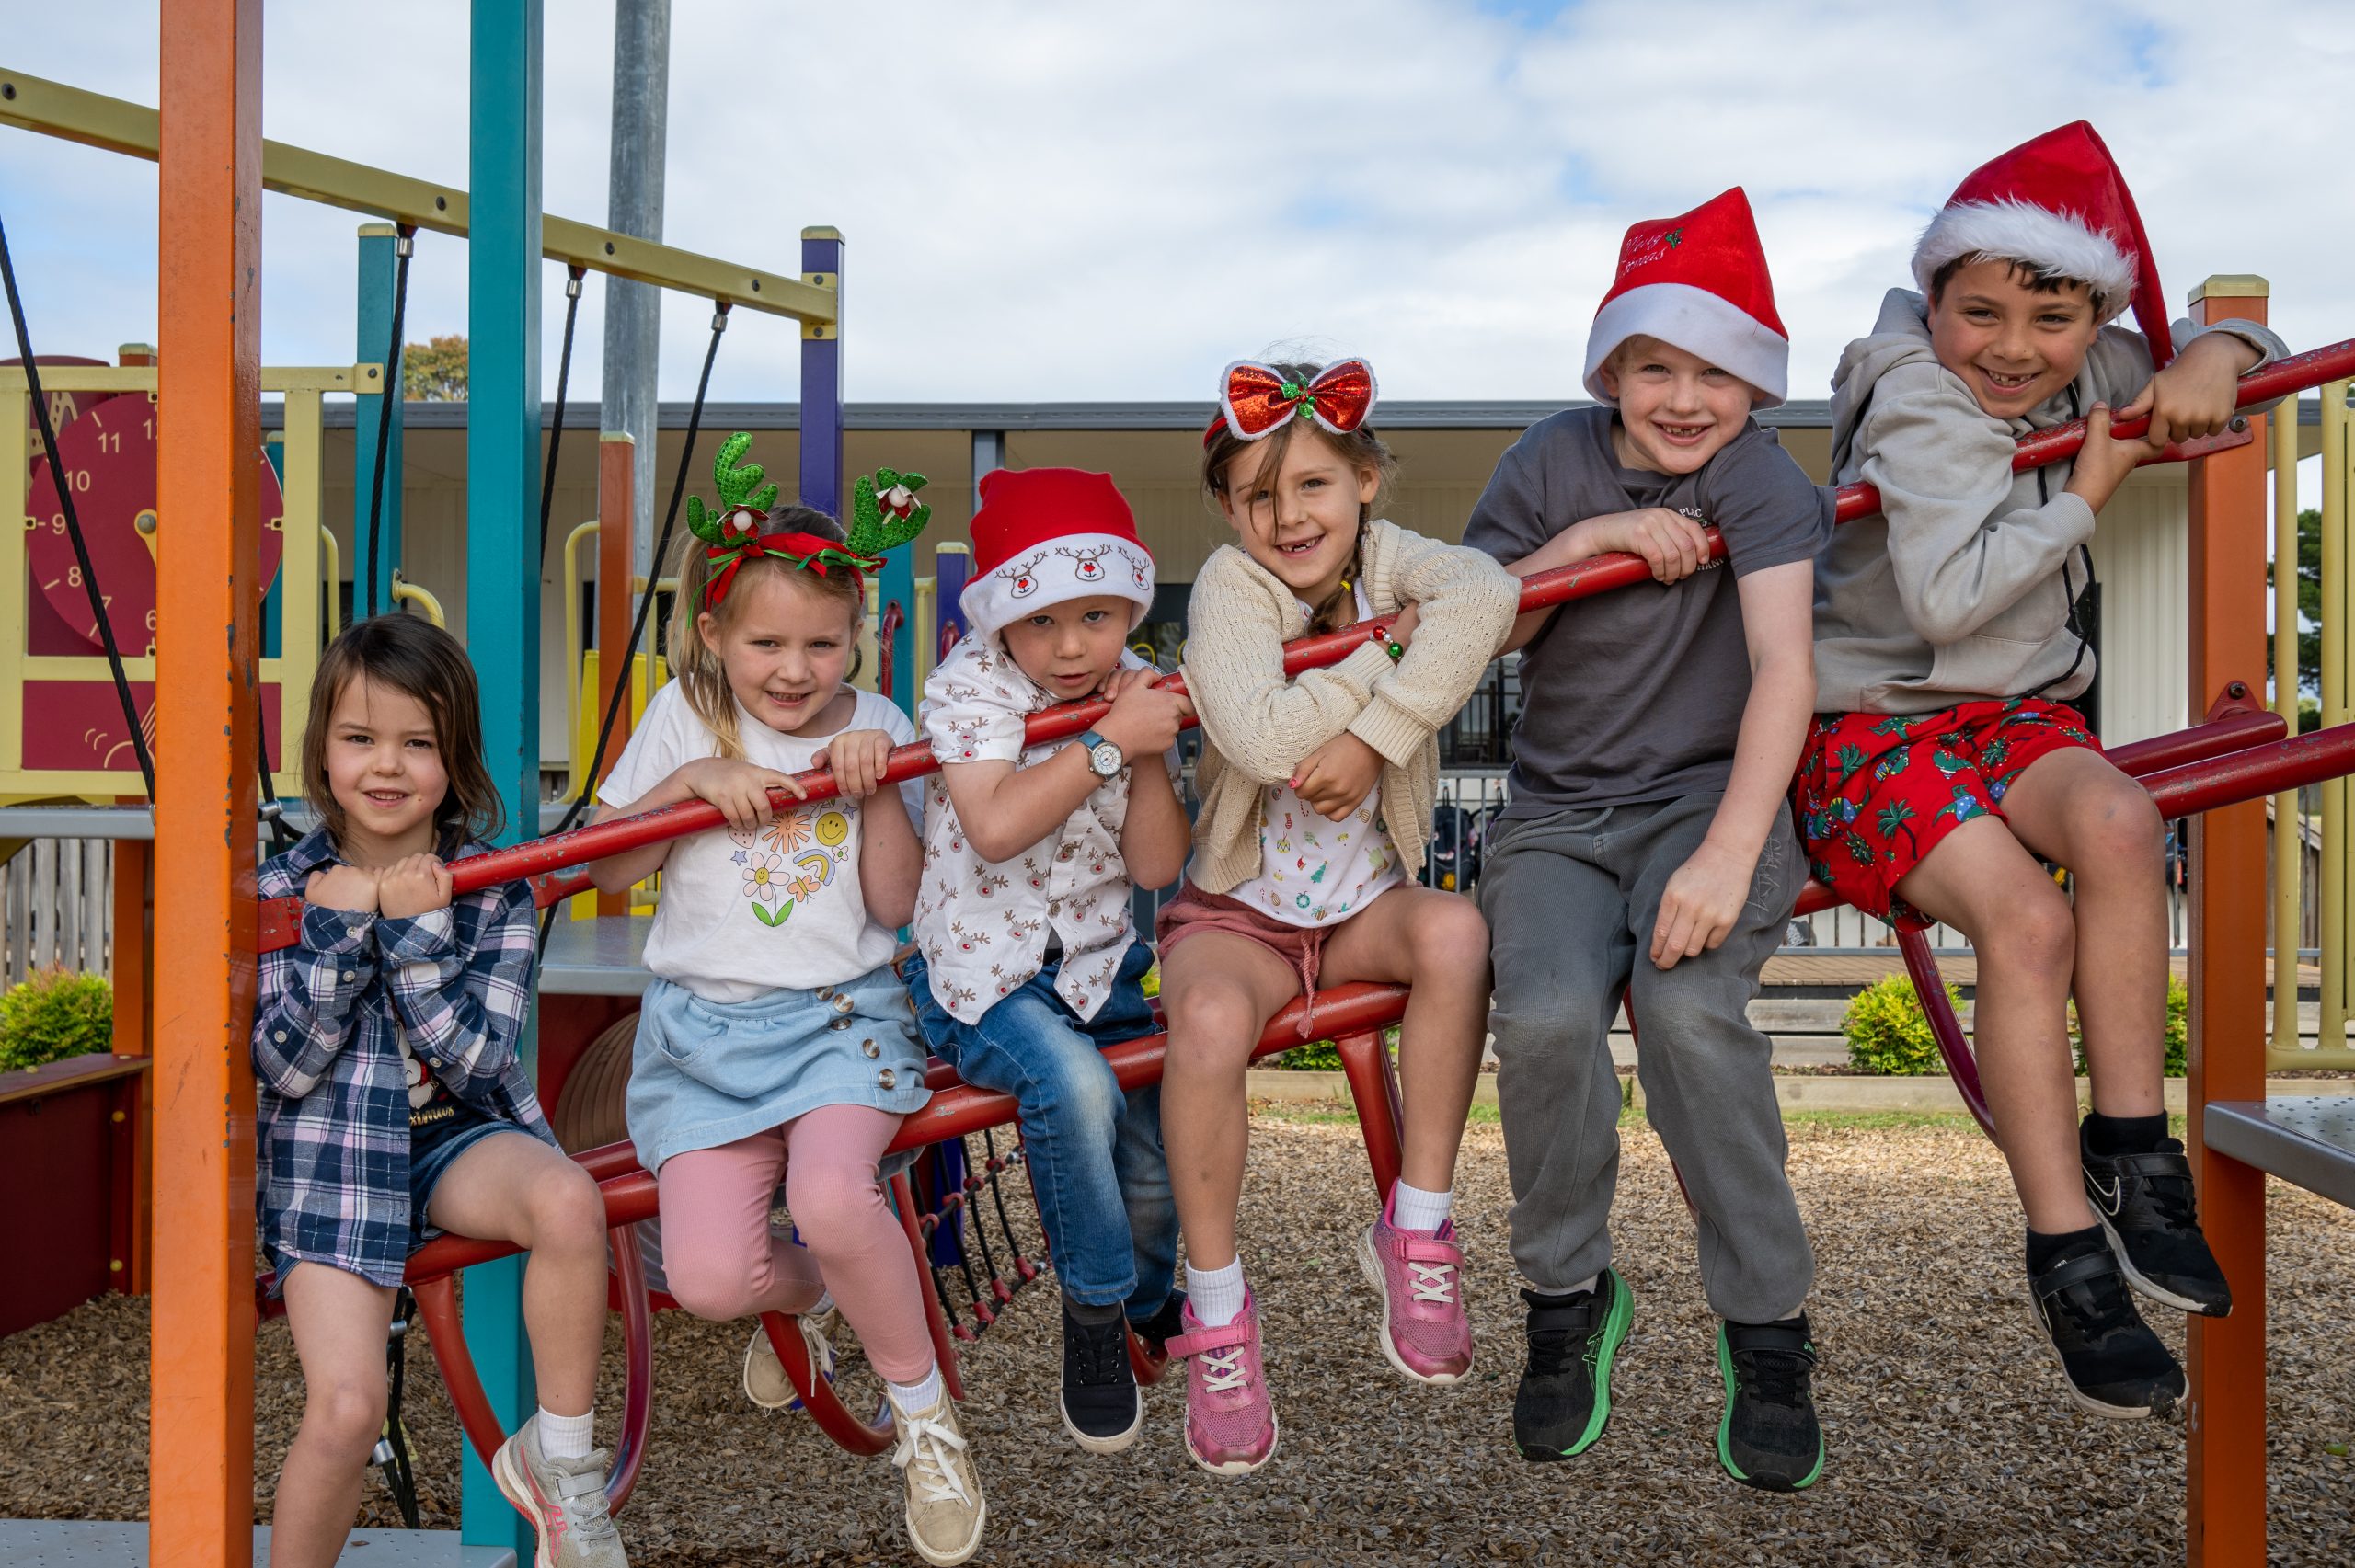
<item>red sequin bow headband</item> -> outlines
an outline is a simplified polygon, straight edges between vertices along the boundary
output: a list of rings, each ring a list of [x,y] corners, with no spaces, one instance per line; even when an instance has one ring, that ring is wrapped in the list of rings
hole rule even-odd
[[[842,566],[863,589],[863,574],[879,570],[885,565],[881,557],[860,555],[845,547],[843,542],[803,532],[752,536],[747,528],[737,543],[707,547],[706,557],[717,568],[706,589],[706,609],[715,607],[723,601],[735,574],[747,560],[765,557],[782,560],[793,567],[826,576],[833,566]],[[735,533],[736,514],[732,511],[723,519],[723,527]]]
[[[1263,439],[1293,418],[1306,418],[1333,435],[1348,434],[1361,427],[1371,413],[1378,393],[1371,365],[1361,358],[1337,361],[1305,383],[1292,381],[1269,366],[1252,361],[1235,361],[1223,373],[1219,411],[1204,434],[1205,446],[1214,440],[1223,427],[1246,442]]]

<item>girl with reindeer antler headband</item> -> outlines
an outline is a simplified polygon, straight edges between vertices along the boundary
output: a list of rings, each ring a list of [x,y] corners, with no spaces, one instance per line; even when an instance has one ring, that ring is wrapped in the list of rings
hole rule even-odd
[[[1452,1384],[1468,1374],[1474,1351],[1462,1293],[1463,1256],[1449,1219],[1454,1160],[1483,1047],[1488,931],[1469,899],[1414,884],[1436,795],[1437,732],[1467,699],[1514,617],[1515,582],[1489,557],[1411,533],[1378,517],[1394,461],[1369,426],[1376,379],[1363,360],[1330,366],[1240,362],[1227,368],[1205,441],[1203,486],[1236,536],[1206,561],[1193,587],[1186,676],[1205,737],[1193,857],[1182,892],[1159,916],[1168,1050],[1162,1114],[1188,1257],[1189,1305],[1169,1352],[1188,1357],[1186,1443],[1196,1462],[1216,1473],[1248,1473],[1271,1456],[1278,1430],[1235,1233],[1247,1136],[1244,1070],[1267,1021],[1297,995],[1345,981],[1411,983],[1399,1060],[1404,1091],[1402,1175],[1360,1239],[1360,1264],[1380,1298],[1378,1347],[1396,1370],[1418,1382]],[[1396,623],[1335,666],[1285,678],[1282,644],[1305,631],[1396,613]]]
[[[888,701],[845,684],[864,608],[864,577],[929,521],[913,475],[859,480],[851,532],[812,508],[779,508],[741,432],[722,444],[715,466],[718,508],[694,501],[675,565],[680,589],[669,635],[672,681],[657,693],[600,795],[603,817],[701,797],[722,809],[727,828],[616,855],[592,867],[599,887],[618,891],[661,869],[664,886],[644,956],[656,977],[640,1013],[626,1106],[629,1135],[658,1184],[668,1288],[685,1309],[714,1321],[775,1311],[798,1319],[813,1366],[829,1367],[835,1303],[888,1386],[913,1542],[930,1563],[959,1563],[977,1549],[986,1512],[972,1461],[935,1361],[916,1266],[878,1185],[882,1157],[904,1116],[926,1104],[925,1055],[892,966],[898,929],[911,919],[921,859],[918,786],[879,787],[890,748],[915,738],[910,720]],[[766,1407],[787,1404],[793,1392],[765,1333],[756,1328],[744,1362],[746,1394]],[[801,795],[792,773],[830,765],[841,798],[775,814],[770,791]],[[771,1231],[767,1216],[781,1176],[801,1245]]]

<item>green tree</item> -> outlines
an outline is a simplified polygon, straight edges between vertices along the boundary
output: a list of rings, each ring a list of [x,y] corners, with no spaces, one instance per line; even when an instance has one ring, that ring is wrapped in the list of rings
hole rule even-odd
[[[2319,509],[2309,509],[2300,511],[2297,521],[2298,553],[2296,591],[2299,624],[2297,656],[2301,698],[2301,733],[2318,727],[2319,703],[2321,583],[2320,579],[2321,524]],[[2269,564],[2269,583],[2272,580],[2278,562]]]
[[[467,396],[468,372],[468,340],[465,335],[444,335],[432,337],[428,344],[406,343],[402,357],[403,397],[414,401],[465,401]]]

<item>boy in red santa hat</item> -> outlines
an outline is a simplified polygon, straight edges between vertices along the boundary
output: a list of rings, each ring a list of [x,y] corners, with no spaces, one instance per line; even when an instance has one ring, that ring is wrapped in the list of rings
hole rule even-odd
[[[970,631],[925,681],[921,725],[942,767],[927,787],[925,866],[914,913],[918,946],[903,976],[929,1045],[971,1084],[1016,1096],[1028,1161],[1063,1301],[1063,1425],[1083,1449],[1104,1454],[1130,1447],[1141,1430],[1143,1405],[1127,1351],[1130,1324],[1151,1343],[1177,1334],[1182,1299],[1173,1292],[1178,1223],[1160,1131],[1158,1086],[1123,1094],[1100,1048],[1157,1031],[1141,982],[1154,957],[1131,918],[1132,887],[1159,887],[1178,878],[1189,845],[1189,826],[1173,784],[1175,738],[1191,706],[1125,645],[1155,598],[1155,566],[1110,476],[1063,468],[987,474],[972,524],[974,577],[959,599]],[[1109,695],[1112,709],[1077,739],[1025,746],[1025,718],[1050,705]]]
[[[2161,1099],[2169,933],[2160,818],[2145,791],[2106,761],[2085,716],[2067,704],[2093,682],[2097,664],[2080,601],[2091,586],[2095,519],[2134,467],[2169,442],[2220,430],[2234,414],[2237,377],[2283,351],[2275,336],[2251,322],[2169,326],[2151,248],[2121,173],[2094,129],[2082,120],[2034,139],[1968,176],[1920,238],[1913,263],[1918,287],[1888,293],[1872,334],[1847,346],[1832,383],[1835,480],[1876,485],[1884,511],[1842,528],[1818,562],[1815,620],[1818,716],[1795,792],[1814,875],[1893,926],[1950,925],[1971,939],[1980,967],[1974,1035],[1982,1081],[2026,1213],[2028,1295],[2077,1405],[2126,1420],[2168,1413],[2186,1389],[2180,1367],[2137,1311],[2128,1287],[2180,1310],[2223,1316],[2231,1294],[2197,1223],[2189,1167]],[[2075,462],[2014,474],[2016,439],[2082,417],[2088,433]],[[2078,1126],[2067,1013],[2074,995],[2093,1106]],[[2115,440],[2110,425],[2147,414],[2146,439]],[[2063,893],[2043,863],[2069,868],[2073,893]],[[2131,307],[2140,333],[2110,323]]]
[[[1514,1440],[1528,1460],[1580,1455],[1603,1435],[1614,1359],[1632,1320],[1631,1292],[1610,1261],[1620,1097],[1609,1037],[1623,993],[1636,1028],[1648,1110],[1692,1197],[1725,1391],[1717,1456],[1734,1479],[1768,1490],[1801,1489],[1821,1475],[1825,1451],[1810,1393],[1814,1352],[1804,1310],[1813,1255],[1785,1170],[1786,1149],[1771,1070],[1772,1043],[1745,1016],[1805,878],[1786,796],[1813,708],[1809,565],[1832,526],[1829,502],[1752,413],[1784,400],[1788,347],[1747,199],[1736,188],[1685,215],[1631,227],[1588,341],[1585,385],[1599,402],[1539,421],[1504,455],[1465,533],[1521,577],[1609,551],[1639,551],[1657,581],[1519,618],[1506,646],[1520,652],[1523,704],[1514,735],[1510,799],[1477,889],[1492,934],[1494,1047],[1511,1188],[1511,1241],[1528,1307],[1528,1358],[1513,1406]],[[1721,530],[1731,569],[1700,572],[1706,522]]]

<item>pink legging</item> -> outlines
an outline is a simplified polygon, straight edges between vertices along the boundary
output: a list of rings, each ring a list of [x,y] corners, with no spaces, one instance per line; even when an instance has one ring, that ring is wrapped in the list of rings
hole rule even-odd
[[[672,1156],[657,1173],[665,1275],[672,1295],[695,1316],[722,1322],[770,1310],[792,1314],[808,1309],[829,1288],[879,1374],[896,1383],[920,1382],[936,1364],[917,1269],[899,1222],[888,1207],[878,1182],[878,1163],[902,1117],[859,1105],[831,1105],[811,1111],[781,1127],[721,1146]],[[804,1246],[771,1232],[768,1217],[781,1173],[788,1208]]]

